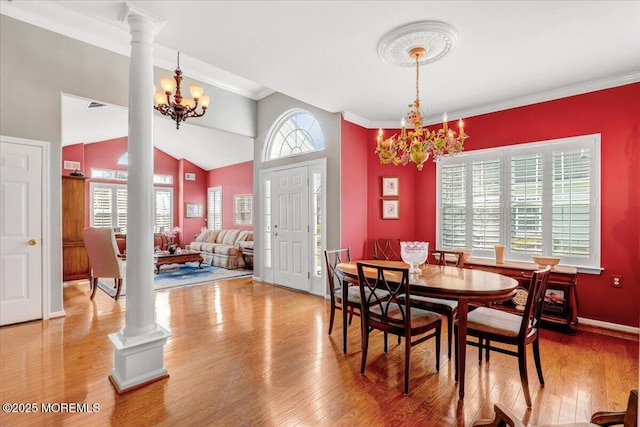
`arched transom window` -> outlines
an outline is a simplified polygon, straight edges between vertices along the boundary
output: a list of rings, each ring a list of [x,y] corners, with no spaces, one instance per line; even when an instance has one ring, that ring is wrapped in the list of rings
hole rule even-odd
[[[267,149],[265,153],[265,160],[269,160],[296,155],[312,151],[321,150],[325,149],[324,137],[319,124],[315,117],[309,112],[302,110],[292,110],[281,116],[273,125],[268,141]]]

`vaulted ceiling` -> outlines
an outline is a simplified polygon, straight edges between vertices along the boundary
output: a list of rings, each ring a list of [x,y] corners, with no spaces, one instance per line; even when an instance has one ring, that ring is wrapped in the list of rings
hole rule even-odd
[[[166,21],[155,39],[155,65],[171,70],[175,67],[175,51],[180,51],[192,77],[256,100],[276,91],[331,112],[342,112],[346,119],[367,127],[395,127],[415,94],[414,69],[387,64],[378,55],[378,43],[385,34],[408,23],[427,20],[443,21],[457,29],[458,43],[454,51],[444,59],[421,67],[421,97],[427,113],[426,124],[438,122],[445,111],[454,119],[633,82],[640,80],[640,2],[636,1],[575,1],[187,1],[134,1],[130,3]],[[123,2],[87,1],[7,2],[2,1],[2,13],[129,55],[129,34],[127,26],[117,19]]]

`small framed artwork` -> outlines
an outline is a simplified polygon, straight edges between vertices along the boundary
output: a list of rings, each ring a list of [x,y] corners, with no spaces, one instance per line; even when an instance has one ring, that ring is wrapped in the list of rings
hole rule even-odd
[[[382,197],[391,196],[399,196],[399,177],[382,177]]]
[[[188,218],[202,218],[203,216],[203,204],[199,203],[185,203],[185,216]]]
[[[399,200],[382,200],[382,219],[399,219]]]

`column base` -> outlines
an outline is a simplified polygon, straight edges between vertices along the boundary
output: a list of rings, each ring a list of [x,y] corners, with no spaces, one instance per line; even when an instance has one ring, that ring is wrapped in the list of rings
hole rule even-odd
[[[114,361],[115,366],[109,378],[117,393],[121,394],[146,385],[152,382],[169,377],[168,373],[164,366],[164,346],[171,333],[156,323],[156,328],[149,333],[133,337],[126,337],[120,332],[108,335],[114,346]]]

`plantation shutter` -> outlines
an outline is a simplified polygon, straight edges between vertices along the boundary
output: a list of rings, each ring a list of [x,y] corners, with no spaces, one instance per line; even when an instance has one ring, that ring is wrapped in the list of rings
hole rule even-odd
[[[113,216],[111,198],[112,200],[112,189],[103,187],[92,187],[92,198],[92,218],[91,225],[94,227],[112,227],[112,218]]]
[[[554,151],[552,157],[552,254],[559,256],[568,255],[580,257],[587,257],[591,254],[590,237],[591,175],[591,151],[588,147],[580,149],[569,149],[562,151]]]
[[[510,246],[512,252],[526,254],[541,254],[543,241],[543,154],[514,155],[511,159],[511,174],[510,189],[511,193],[510,204]]]
[[[115,226],[121,228],[122,232],[126,233],[127,219],[127,188],[124,186],[117,186],[116,189],[116,209],[117,213]]]
[[[442,236],[441,248],[444,249],[466,247],[466,164],[461,164],[443,165],[442,170],[441,192],[442,202],[442,220],[441,224]]]
[[[172,193],[171,189],[161,188],[157,188],[155,191],[155,232],[166,231],[171,230],[173,225],[172,216]]]
[[[213,187],[208,189],[207,212],[207,220],[209,229],[218,230],[222,230],[222,187],[218,186],[219,187]]]
[[[494,246],[500,243],[500,236],[501,196],[501,162],[498,158],[491,160],[481,160],[473,162],[472,183],[472,229],[471,233],[472,243],[472,248],[485,249],[489,249],[493,250]],[[465,247],[464,243],[456,247]]]

